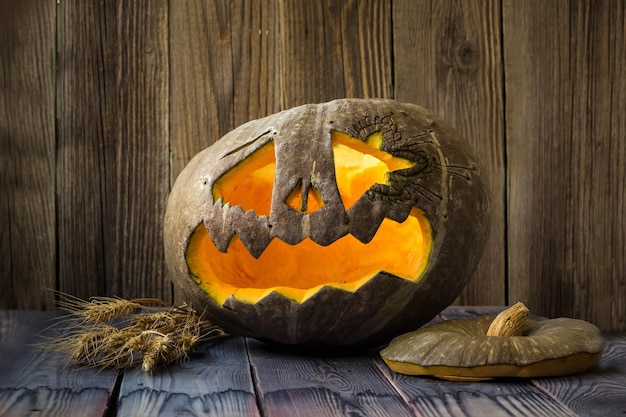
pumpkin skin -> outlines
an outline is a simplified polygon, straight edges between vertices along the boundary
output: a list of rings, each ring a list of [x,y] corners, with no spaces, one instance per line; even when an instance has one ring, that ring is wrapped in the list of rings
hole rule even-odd
[[[326,103],[301,106],[241,125],[195,156],[177,178],[169,197],[165,220],[164,240],[166,264],[178,294],[232,335],[241,335],[278,343],[319,346],[374,347],[388,342],[392,337],[424,325],[459,296],[482,254],[489,228],[489,199],[486,180],[468,145],[453,128],[419,106],[390,100],[342,99]],[[337,161],[340,153],[359,155],[344,168]],[[271,171],[270,187],[258,193],[254,187]],[[269,269],[289,264],[288,270],[275,274]],[[234,252],[251,260],[230,261]],[[239,282],[240,270],[255,269]],[[356,189],[351,198],[344,195],[351,187]],[[381,171],[371,178],[366,171]],[[343,186],[344,177],[352,184]]]
[[[503,377],[537,377],[560,376],[584,372],[600,357],[604,348],[604,341],[598,328],[585,321],[569,318],[558,318],[539,321],[528,320],[522,335],[509,337],[497,336],[487,336],[486,333],[495,316],[486,315],[481,317],[443,321],[394,338],[388,346],[381,350],[380,355],[390,368],[396,372],[411,375],[435,376],[441,379],[463,381],[477,381]]]

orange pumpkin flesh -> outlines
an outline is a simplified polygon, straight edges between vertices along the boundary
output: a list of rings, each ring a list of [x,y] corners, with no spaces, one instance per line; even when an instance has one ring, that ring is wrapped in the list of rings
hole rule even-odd
[[[421,210],[414,208],[402,224],[389,219],[384,219],[374,237],[369,243],[363,243],[349,234],[326,246],[321,246],[308,238],[293,246],[275,238],[258,258],[253,257],[236,236],[232,240],[226,253],[219,251],[212,241],[204,225],[200,224],[192,234],[186,253],[187,264],[196,283],[221,306],[231,294],[240,301],[255,303],[274,291],[301,304],[325,285],[353,292],[382,270],[415,283],[425,270],[432,245],[432,238],[429,223]],[[348,210],[373,183],[389,184],[388,173],[395,170],[409,168],[415,163],[395,157],[381,150],[382,136],[379,132],[372,134],[365,143],[340,132],[332,131],[332,138],[337,184],[344,207]],[[232,206],[239,205],[245,210],[253,210],[258,215],[269,215],[275,171],[274,143],[270,142],[251,155],[215,182],[213,189],[214,200],[228,201]],[[295,210],[307,212],[321,208],[323,203],[314,188],[291,193],[286,203]],[[394,254],[389,257],[388,248],[393,248]]]

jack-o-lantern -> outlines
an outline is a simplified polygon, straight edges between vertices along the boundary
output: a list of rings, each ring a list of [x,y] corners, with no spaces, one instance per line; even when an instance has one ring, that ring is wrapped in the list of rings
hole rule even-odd
[[[321,104],[301,106],[241,125],[193,158],[177,179],[169,198],[165,222],[165,254],[169,272],[182,297],[232,334],[289,344],[340,346],[376,346],[429,321],[459,295],[481,255],[487,235],[489,202],[485,180],[468,146],[457,132],[419,106],[388,100],[343,99]]]

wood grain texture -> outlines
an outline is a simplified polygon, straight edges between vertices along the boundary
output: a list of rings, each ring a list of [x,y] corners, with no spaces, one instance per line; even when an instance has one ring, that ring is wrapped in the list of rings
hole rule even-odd
[[[509,163],[509,232],[508,246],[510,299],[525,301],[531,310],[546,316],[566,316],[586,319],[608,331],[626,330],[626,264],[624,240],[626,149],[624,145],[626,86],[623,75],[626,59],[624,34],[626,25],[624,2],[520,2],[505,1],[503,8],[507,102],[507,151]]]
[[[599,417],[624,415],[626,411],[626,341],[625,337],[607,336],[606,341],[606,347],[601,359],[584,374],[558,378],[549,378],[533,380],[534,384],[546,392],[580,416]]]
[[[55,121],[54,116],[55,90],[54,86],[55,68],[55,4],[51,2],[9,0],[0,5],[0,176],[1,180],[0,191],[0,308],[27,308],[42,309],[53,305],[53,296],[43,288],[54,288],[56,272],[55,187]]]
[[[158,369],[152,374],[147,374],[134,370],[127,371],[120,389],[117,415],[184,416],[259,416],[244,340],[240,338],[232,338],[212,346],[204,345],[191,355],[186,363],[172,365],[166,368]]]
[[[626,339],[624,335],[607,337],[607,347],[601,359],[587,373],[566,377],[529,380],[501,380],[478,383],[447,382],[432,378],[403,376],[390,371],[375,352],[350,353],[346,352],[317,353],[264,344],[258,341],[233,338],[211,346],[203,345],[190,355],[189,361],[145,374],[137,369],[130,369],[120,374],[121,381],[119,393],[114,389],[118,372],[80,369],[68,365],[66,357],[37,351],[31,344],[37,334],[58,319],[60,312],[0,310],[0,416],[126,416],[130,415],[179,416],[328,416],[361,415],[372,416],[485,416],[620,416],[626,409],[624,393],[626,388]],[[444,315],[450,318],[497,312],[499,307],[455,307],[445,309]]]
[[[503,306],[452,306],[443,310],[439,315],[445,320],[450,320],[464,318],[470,318],[483,315],[496,315],[507,308]]]
[[[170,111],[171,129],[172,175],[173,181],[192,157],[238,125],[251,120],[271,114],[279,110],[279,30],[277,2],[196,1],[170,2],[171,104]]]
[[[59,7],[58,161],[59,253],[59,290],[85,298],[93,295],[154,296],[169,299],[171,291],[163,276],[162,223],[168,189],[168,99],[167,2],[120,2],[68,4],[62,2]]]
[[[539,315],[586,318],[606,331],[626,331],[626,147],[623,139],[626,135],[626,21],[624,0],[568,2],[421,0],[353,0],[305,2],[272,0],[256,2],[212,0],[133,2],[123,0],[80,3],[4,0],[0,6],[0,254],[0,307],[45,309],[54,306],[50,288],[85,297],[100,295],[171,297],[169,280],[163,272],[161,228],[168,188],[191,157],[237,125],[302,103],[324,101],[339,97],[386,97],[418,103],[441,115],[467,137],[482,161],[492,186],[493,225],[485,256],[457,304],[502,305],[521,300]]]
[[[457,382],[451,383],[429,378],[407,376],[394,373],[386,368],[381,368],[391,382],[406,400],[417,415],[434,417],[441,416],[495,416],[500,417],[523,416],[545,417],[554,416],[576,416],[572,412],[535,387],[529,382],[517,382],[501,381],[496,384],[485,382],[472,383],[468,382]]]
[[[442,311],[439,316],[442,320],[465,319],[485,315],[493,315],[495,316],[508,307],[504,306],[451,306]],[[535,314],[531,311],[528,318],[534,320],[544,320],[547,318]]]
[[[263,408],[263,415],[299,417],[306,416],[318,417],[335,416],[412,416],[412,413],[388,382],[383,379],[375,363],[379,360],[375,353],[350,355],[342,354],[317,355],[310,352],[302,354],[284,347],[269,345],[248,339],[248,349],[251,366],[253,367],[258,394],[262,398]]]
[[[31,344],[42,341],[37,336],[48,336],[53,333],[43,331],[60,315],[55,312],[11,311],[2,310],[0,316],[0,415],[13,417],[37,415],[42,416],[105,416],[109,398],[117,377],[117,371],[78,370],[68,366],[67,357],[39,350]]]
[[[308,2],[292,1],[281,2],[280,16],[281,48],[280,86],[281,96],[281,108],[284,109],[307,103],[325,102],[335,98],[351,97],[364,98],[370,97],[393,98],[390,3],[382,0],[365,1],[341,0],[337,1]]]
[[[489,240],[482,259],[469,284],[458,300],[462,304],[493,305],[506,304],[505,259],[505,188],[503,104],[504,96],[503,88],[500,35],[500,3],[495,1],[420,1],[400,0],[393,3],[394,95],[397,100],[416,103],[425,107],[442,117],[453,126],[470,142],[483,166],[491,186],[492,221]]]
[[[58,102],[57,106],[58,122],[57,147],[58,193],[57,201],[58,209],[59,290],[72,294],[85,299],[93,295],[110,293],[110,282],[114,274],[115,231],[116,162],[117,79],[115,65],[117,28],[115,3],[110,3],[109,7],[86,2],[78,4],[62,3],[57,10],[60,23],[58,37]]]
[[[168,1],[162,0],[124,1],[118,0],[118,30],[116,64],[118,86],[117,149],[116,173],[118,181],[116,189],[116,217],[115,272],[112,292],[127,297],[159,297],[166,300],[172,299],[171,286],[164,276],[163,249],[163,220],[169,188],[169,125],[168,120],[169,98]]]

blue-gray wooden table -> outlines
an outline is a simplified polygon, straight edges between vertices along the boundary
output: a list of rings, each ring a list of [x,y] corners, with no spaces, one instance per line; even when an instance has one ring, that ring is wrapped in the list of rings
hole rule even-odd
[[[32,345],[36,337],[60,313],[0,310],[0,416],[248,416],[313,416],[317,417],[334,416],[597,416],[626,416],[626,335],[606,335],[607,346],[600,360],[587,373],[557,378],[496,380],[485,382],[447,382],[432,378],[399,375],[388,369],[376,351],[356,353],[305,353],[240,337],[229,338],[214,345],[201,345],[185,362],[160,369],[151,374],[132,369],[123,371],[84,369],[70,365],[65,356],[43,352]],[[502,307],[449,307],[439,316],[439,320],[499,312]]]

